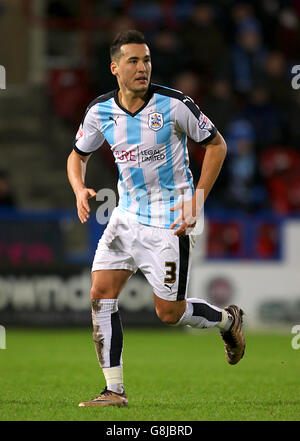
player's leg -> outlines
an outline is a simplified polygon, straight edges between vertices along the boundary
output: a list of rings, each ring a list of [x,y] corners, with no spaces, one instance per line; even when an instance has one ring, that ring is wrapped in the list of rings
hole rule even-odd
[[[154,300],[156,312],[159,318],[165,323],[173,325],[187,325],[199,328],[219,327],[223,330],[228,330],[232,324],[233,318],[227,311],[211,304],[200,298],[189,298],[181,300],[170,301],[159,297],[154,293]]]
[[[123,236],[128,234],[128,227],[124,222],[120,224],[118,211],[114,210],[107,226],[100,240],[96,251],[92,269],[92,277],[91,296],[93,331],[93,335],[97,356],[104,375],[106,380],[106,388],[97,398],[88,402],[80,403],[80,406],[90,406],[127,405],[128,403],[124,390],[123,381],[123,367],[122,360],[123,334],[121,321],[118,309],[118,297],[122,289],[127,281],[137,268],[128,250],[131,250]]]
[[[108,389],[118,393],[123,393],[124,389],[123,384],[123,366],[122,362],[123,334],[121,320],[118,308],[118,297],[125,284],[132,274],[132,272],[127,270],[101,270],[92,272],[91,302],[92,308],[93,336],[97,357],[106,380],[106,384]]]
[[[79,406],[100,406],[115,405],[122,406],[128,404],[124,389],[123,380],[123,365],[122,360],[123,338],[123,333],[121,320],[118,309],[118,297],[125,284],[132,274],[132,271],[126,270],[97,270],[92,273],[91,299],[93,331],[93,338],[98,360],[106,381],[106,387],[99,397],[89,401],[80,403]]]
[[[189,326],[199,328],[219,327],[224,342],[226,358],[229,364],[237,364],[244,355],[245,347],[245,341],[242,330],[242,321],[243,312],[237,305],[231,305],[226,308],[222,309],[209,303],[202,299],[198,298],[189,298],[179,301],[169,301],[159,297],[154,294],[154,299],[156,311],[159,318],[164,322],[171,325],[180,326]]]

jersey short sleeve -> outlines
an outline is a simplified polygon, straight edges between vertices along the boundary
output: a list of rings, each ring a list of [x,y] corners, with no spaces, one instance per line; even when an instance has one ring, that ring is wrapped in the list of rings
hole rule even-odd
[[[183,96],[181,100],[178,100],[178,104],[176,114],[176,122],[180,130],[188,135],[192,139],[196,142],[200,144],[206,144],[214,138],[217,134],[217,130],[213,123],[209,119],[209,118],[202,113],[199,108],[189,96]]]
[[[74,144],[74,150],[81,155],[88,155],[99,148],[103,143],[105,139],[100,129],[99,125],[99,120],[98,116],[97,105],[95,105],[88,109],[86,113],[82,123],[81,123],[77,132]]]

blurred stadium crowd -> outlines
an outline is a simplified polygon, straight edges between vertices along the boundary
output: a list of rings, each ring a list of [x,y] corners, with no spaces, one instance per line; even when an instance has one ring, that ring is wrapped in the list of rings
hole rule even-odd
[[[74,135],[88,103],[97,96],[117,87],[109,68],[109,46],[116,33],[124,29],[135,28],[144,32],[151,51],[153,70],[152,81],[181,91],[193,98],[200,108],[215,124],[226,140],[229,153],[206,207],[208,213],[221,212],[253,215],[298,216],[300,211],[300,90],[293,81],[292,67],[300,65],[300,2],[296,0],[261,0],[245,1],[223,0],[200,1],[196,0],[153,0],[149,1],[115,0],[87,1],[45,0],[40,23],[47,28],[47,55],[50,60],[46,84],[50,105],[49,111],[65,124]],[[212,256],[233,255],[241,246],[241,225],[234,222],[212,222],[209,228],[208,252]],[[256,253],[262,257],[274,256],[278,242],[277,223],[266,222],[261,225]],[[199,177],[205,149],[189,140],[190,166],[196,182]],[[111,181],[115,183],[116,171],[109,149],[104,147],[97,153],[101,160],[102,168],[110,171]],[[30,1],[23,1],[24,10],[30,19]],[[4,170],[0,177],[0,195],[5,185],[1,183],[7,176]],[[83,39],[76,38],[76,32],[80,32]],[[5,194],[2,203],[9,199]]]

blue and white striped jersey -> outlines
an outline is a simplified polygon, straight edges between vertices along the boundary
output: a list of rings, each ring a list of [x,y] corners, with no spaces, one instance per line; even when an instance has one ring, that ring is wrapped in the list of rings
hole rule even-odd
[[[169,228],[178,215],[178,212],[170,212],[170,207],[184,199],[191,199],[194,190],[192,176],[189,166],[189,160],[187,146],[187,136],[201,144],[206,144],[217,135],[217,130],[210,120],[201,112],[193,100],[179,91],[152,84],[149,88],[148,97],[144,105],[136,113],[131,113],[119,104],[117,90],[103,95],[94,100],[87,108],[83,121],[77,133],[74,150],[81,155],[88,155],[98,149],[106,139],[109,143],[119,171],[119,179],[118,184],[119,200],[118,207],[121,211],[125,211],[139,222],[143,224],[165,228]]]

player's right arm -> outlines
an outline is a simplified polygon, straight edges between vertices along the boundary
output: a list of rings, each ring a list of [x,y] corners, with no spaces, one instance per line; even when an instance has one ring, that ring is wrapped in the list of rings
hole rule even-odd
[[[91,188],[87,188],[84,183],[86,168],[87,163],[91,155],[83,156],[79,154],[73,150],[70,154],[68,158],[67,165],[67,172],[69,181],[73,189],[74,193],[76,197],[77,213],[81,223],[86,223],[89,217],[90,209],[88,202],[88,199],[96,196],[95,190]]]
[[[89,217],[90,209],[88,202],[88,199],[96,196],[95,190],[91,188],[87,188],[85,184],[85,176],[87,163],[92,153],[102,145],[104,141],[104,137],[100,130],[98,116],[97,107],[94,105],[87,109],[86,113],[77,133],[73,151],[69,155],[67,163],[67,170],[68,178],[76,197],[77,209],[78,215],[81,222],[86,223]]]

